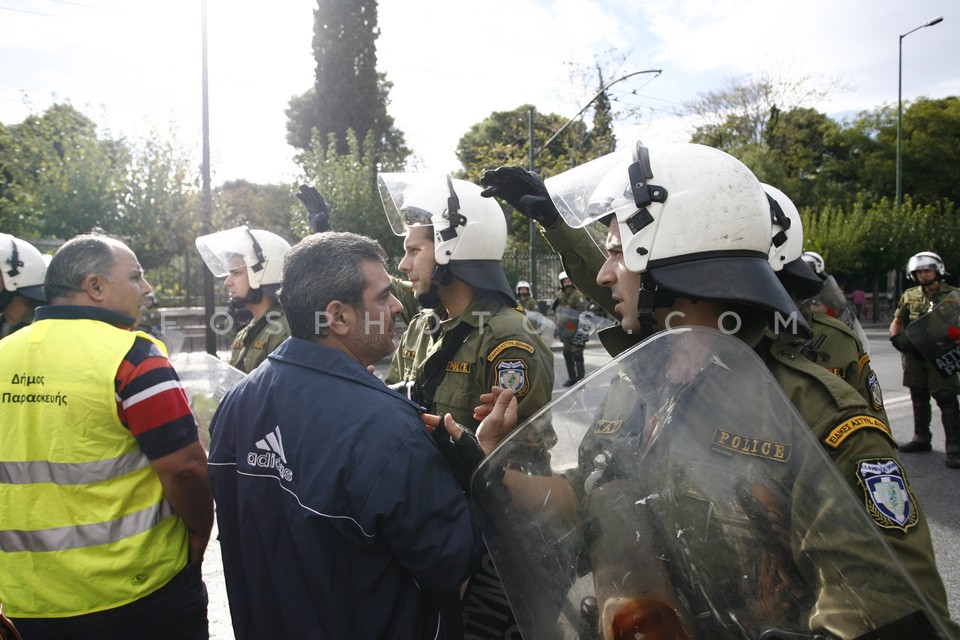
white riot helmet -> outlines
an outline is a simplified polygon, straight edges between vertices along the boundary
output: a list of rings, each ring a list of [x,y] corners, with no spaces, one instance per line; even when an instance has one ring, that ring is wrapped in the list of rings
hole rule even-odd
[[[564,280],[569,280],[569,277],[565,271],[561,271],[558,275],[558,281],[562,287],[562,285]]]
[[[819,253],[812,251],[805,251],[801,257],[817,275],[825,275],[825,262],[823,258]]]
[[[481,197],[481,187],[467,181],[452,178],[446,174],[434,175],[410,173],[379,173],[378,186],[385,213],[394,233],[403,237],[410,227],[433,226],[434,252],[437,269],[433,280],[439,284],[448,284],[450,273],[477,288],[501,292],[515,305],[514,293],[502,269],[501,260],[506,245],[507,227],[503,211],[494,199]]]
[[[918,281],[915,275],[916,271],[922,269],[929,269],[935,271],[938,275],[938,280],[946,275],[944,263],[938,254],[931,252],[920,252],[910,258],[907,265],[907,271],[910,279],[914,281]]]
[[[770,202],[774,233],[770,248],[769,261],[780,280],[788,290],[800,299],[806,299],[819,293],[823,286],[823,280],[817,276],[802,258],[803,234],[802,222],[798,211],[792,200],[777,188],[764,183],[762,185]]]
[[[695,144],[677,144],[647,149],[638,141],[632,149],[607,155],[546,180],[546,187],[565,222],[576,228],[615,216],[619,225],[625,267],[641,275],[641,325],[651,323],[659,288],[696,299],[738,302],[789,315],[799,310],[778,280],[768,261],[773,230],[770,205],[762,186],[752,172],[737,159],[717,149]]]
[[[269,231],[249,228],[245,225],[199,237],[194,241],[203,260],[214,276],[219,278],[226,277],[232,269],[242,264],[246,266],[249,285],[252,290],[263,290],[275,297],[279,288],[284,257],[290,248],[290,244],[280,236]]]
[[[46,269],[46,264],[41,253],[34,246],[27,242],[8,234],[0,233],[0,273],[5,290],[11,294],[14,292],[38,302],[46,302],[43,286]]]
[[[520,296],[520,289],[525,288],[527,289],[528,295],[531,291],[531,286],[529,282],[524,280],[519,280],[516,286],[516,294]]]

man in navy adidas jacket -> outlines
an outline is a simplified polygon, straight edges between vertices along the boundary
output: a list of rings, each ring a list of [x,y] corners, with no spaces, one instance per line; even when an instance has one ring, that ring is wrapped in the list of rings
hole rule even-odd
[[[285,260],[280,297],[293,334],[223,400],[211,424],[210,475],[214,490],[227,590],[236,639],[443,638],[442,623],[437,598],[455,593],[479,557],[480,537],[465,496],[424,426],[418,406],[388,388],[366,368],[393,351],[394,317],[402,305],[391,293],[382,250],[372,239],[349,233],[313,234],[291,249]]]

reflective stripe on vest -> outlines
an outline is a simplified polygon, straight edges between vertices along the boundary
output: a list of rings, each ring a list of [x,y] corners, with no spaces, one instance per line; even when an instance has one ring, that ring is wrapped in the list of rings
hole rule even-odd
[[[3,426],[3,445],[0,449],[0,570],[0,598],[9,617],[67,618],[113,608],[141,599],[163,586],[187,564],[188,537],[185,525],[166,500],[159,478],[128,428],[119,419],[114,377],[127,353],[140,335],[92,319],[47,319],[36,322],[0,342],[0,422]]]

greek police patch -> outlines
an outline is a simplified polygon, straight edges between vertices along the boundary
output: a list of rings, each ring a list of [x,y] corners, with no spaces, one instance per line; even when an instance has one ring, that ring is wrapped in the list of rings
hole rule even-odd
[[[898,462],[892,458],[859,459],[856,469],[857,479],[862,489],[867,512],[881,528],[898,529],[904,532],[918,523],[918,514],[914,508],[912,497],[908,487],[904,471]]]
[[[525,395],[529,388],[526,363],[522,360],[502,360],[496,363],[495,367],[497,384],[505,389],[512,389],[517,397]]]
[[[881,388],[875,370],[868,378],[867,383],[867,387],[869,391],[872,404],[875,410],[879,410],[883,409],[883,401]]]

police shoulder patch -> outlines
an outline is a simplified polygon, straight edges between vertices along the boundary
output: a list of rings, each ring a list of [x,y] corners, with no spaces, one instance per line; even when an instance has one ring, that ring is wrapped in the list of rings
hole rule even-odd
[[[869,391],[872,404],[874,409],[879,411],[883,409],[883,399],[880,384],[875,371],[869,376],[866,384]]]
[[[253,341],[252,348],[257,349],[264,349],[266,345],[266,341],[261,339],[260,339]]]
[[[863,354],[858,361],[858,378],[862,376],[863,370],[866,365],[870,362],[870,358],[868,354]]]
[[[919,517],[902,468],[897,460],[890,458],[869,458],[856,461],[856,476],[862,491],[867,512],[881,528],[895,529],[905,532],[917,524]]]
[[[860,415],[849,418],[829,432],[822,442],[837,450],[845,440],[855,432],[865,428],[875,429],[881,431],[889,438],[893,440],[889,427],[881,420],[872,416]]]
[[[534,346],[522,341],[513,339],[505,341],[499,344],[488,354],[487,359],[489,362],[493,362],[500,353],[509,348],[520,348],[532,354],[535,350]]]
[[[527,364],[523,360],[517,359],[505,359],[496,363],[495,367],[496,377],[496,384],[506,389],[512,389],[517,397],[525,395],[529,389]]]

